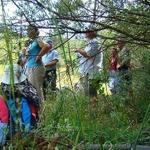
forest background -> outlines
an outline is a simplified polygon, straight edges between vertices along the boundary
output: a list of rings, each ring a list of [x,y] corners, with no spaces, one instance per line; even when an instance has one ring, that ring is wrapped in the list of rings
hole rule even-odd
[[[7,63],[12,64],[17,60],[18,54],[22,49],[27,38],[27,34],[26,29],[29,24],[35,24],[41,31],[41,36],[49,36],[54,42],[55,48],[58,49],[61,59],[58,68],[58,87],[61,89],[57,96],[57,101],[50,98],[44,104],[40,114],[40,121],[38,127],[34,132],[35,133],[34,139],[38,137],[43,137],[49,141],[54,138],[59,137],[57,143],[53,146],[64,150],[68,145],[73,148],[77,148],[81,145],[97,143],[103,146],[107,144],[111,145],[119,143],[129,143],[150,145],[149,141],[150,131],[149,127],[150,109],[149,101],[150,93],[150,48],[150,2],[147,0],[131,0],[133,1],[123,0],[118,1],[116,0],[71,0],[73,1],[65,0],[52,1],[46,0],[1,0],[0,40],[0,63],[1,65],[0,74],[3,74],[3,68]],[[103,63],[104,69],[102,73],[97,77],[101,82],[99,86],[99,100],[96,108],[92,112],[89,104],[82,95],[73,88],[74,83],[78,82],[78,62],[73,49],[84,47],[83,35],[89,26],[92,26],[98,33],[103,52],[104,52],[104,59]],[[132,96],[125,96],[119,95],[111,96],[107,89],[108,77],[108,66],[110,50],[115,44],[118,38],[124,38],[131,53],[132,59],[131,63],[132,81],[132,86],[133,92]],[[17,148],[21,148],[24,146],[32,146],[34,150],[37,147],[36,140],[31,140],[28,136],[27,139],[18,138],[18,141],[10,144],[9,147]],[[24,140],[24,145],[19,144]]]

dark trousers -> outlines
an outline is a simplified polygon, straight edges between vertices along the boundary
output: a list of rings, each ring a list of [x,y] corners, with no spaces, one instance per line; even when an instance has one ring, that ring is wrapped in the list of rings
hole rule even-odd
[[[44,79],[43,87],[44,93],[44,95],[46,95],[48,90],[55,91],[56,89],[56,81],[57,75],[56,74],[56,70],[50,70],[46,71]]]
[[[119,68],[119,86],[120,92],[125,92],[125,93],[130,91],[132,87],[132,76],[130,70],[129,72],[129,68],[125,67],[127,68],[123,67],[120,67],[122,68]]]
[[[89,79],[88,76],[89,75],[82,77],[80,78],[80,82],[84,90],[84,94],[87,96],[92,97],[97,97],[97,87],[99,83],[97,82],[96,84],[95,79]]]

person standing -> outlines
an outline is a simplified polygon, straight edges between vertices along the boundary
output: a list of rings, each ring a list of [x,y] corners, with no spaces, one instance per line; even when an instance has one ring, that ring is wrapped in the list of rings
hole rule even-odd
[[[131,55],[129,50],[126,46],[126,44],[124,40],[120,40],[117,42],[118,52],[118,62],[117,67],[119,74],[119,88],[120,92],[124,92],[132,90],[131,89],[131,81],[132,83],[131,79],[130,68]]]
[[[6,65],[5,68],[1,83],[2,93],[5,98],[7,102],[10,113],[14,123],[17,124],[16,116],[17,117],[21,117],[19,120],[21,124],[26,122],[26,129],[30,130],[32,125],[35,126],[38,120],[38,113],[40,106],[40,98],[38,95],[36,88],[28,81],[26,76],[24,74],[21,66],[17,64],[13,64],[13,71],[11,71],[10,66],[11,65]],[[24,114],[26,114],[25,116],[27,116],[25,120],[22,118]],[[18,116],[15,112],[19,112],[20,115]],[[25,110],[27,112],[25,113],[24,113],[23,109],[24,111]],[[25,109],[23,108],[25,105]],[[13,89],[12,87],[13,85]],[[32,116],[32,120],[31,118]]]
[[[54,92],[56,91],[56,81],[57,75],[56,70],[56,66],[59,60],[59,55],[57,50],[52,48],[50,49],[49,49],[48,53],[47,53],[42,57],[42,61],[46,69],[44,80],[43,88],[44,92],[44,95],[48,94],[46,92],[48,89],[49,87],[51,91]],[[52,41],[50,40],[48,40],[47,43],[51,45],[52,45]]]
[[[28,35],[31,40],[31,42],[28,48],[28,54],[27,65],[28,79],[31,83],[36,89],[41,100],[42,101],[44,101],[43,88],[43,84],[45,72],[45,69],[42,62],[42,56],[48,52],[48,51],[52,46],[46,43],[42,40],[39,37],[39,31],[37,27],[33,25],[29,25],[28,30]]]
[[[22,67],[23,71],[24,74],[27,75],[27,65],[26,65],[28,53],[28,48],[30,44],[30,40],[27,40],[25,43],[24,47],[20,53],[19,52],[18,63],[17,61],[18,65],[20,65]]]
[[[102,52],[100,49],[100,45],[96,37],[97,37],[97,33],[93,30],[87,30],[85,33],[87,39],[87,43],[85,48],[84,50],[80,49],[77,49],[76,52],[79,53],[80,57],[80,64],[79,68],[80,76],[80,82],[84,90],[85,95],[90,97],[90,101],[95,105],[95,103],[97,99],[97,88],[96,88],[99,83],[96,83],[94,82],[97,74],[98,74],[102,66],[99,64],[102,64]]]
[[[117,48],[113,47],[110,52],[111,54],[110,55],[109,70],[109,80],[108,78],[109,82],[108,85],[110,90],[112,94],[116,94],[117,92],[117,86],[118,82],[117,73],[118,71],[117,70],[118,56]]]

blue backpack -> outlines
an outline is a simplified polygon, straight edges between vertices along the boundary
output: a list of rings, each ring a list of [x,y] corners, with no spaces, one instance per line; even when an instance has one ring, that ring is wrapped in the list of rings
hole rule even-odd
[[[13,97],[9,97],[8,101],[7,99],[7,103],[10,113],[10,134],[14,135],[12,134],[18,129],[15,129],[15,125],[19,120],[19,122],[21,129],[22,129],[26,132],[29,132],[31,129],[31,113],[29,105],[27,99],[25,97],[21,97],[21,103],[20,101],[21,107],[20,105],[20,110],[17,109],[15,101],[11,98]],[[20,114],[19,118],[17,118],[17,115],[19,112]]]

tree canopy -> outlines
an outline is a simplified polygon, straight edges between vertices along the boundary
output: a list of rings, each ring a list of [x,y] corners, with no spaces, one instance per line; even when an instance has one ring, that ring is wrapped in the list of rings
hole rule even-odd
[[[18,19],[12,18],[8,16],[7,24],[16,27],[16,28],[22,24],[22,26],[26,26],[28,24],[36,24],[40,28],[45,28],[54,31],[54,29],[61,30],[63,34],[67,32],[75,35],[80,33],[84,33],[86,27],[90,26],[94,27],[94,30],[99,31],[100,37],[108,39],[114,39],[119,36],[122,36],[129,42],[146,45],[149,45],[150,38],[149,35],[150,18],[149,14],[150,10],[149,6],[149,2],[145,0],[146,1],[132,0],[133,1],[123,0],[119,1],[113,0],[109,0],[105,1],[101,0],[88,0],[84,1],[80,0],[66,1],[68,0],[56,1],[52,2],[48,0],[42,1],[44,0],[24,0],[18,1],[10,0],[16,7],[16,13],[15,17],[18,16]],[[112,33],[108,37],[104,34],[106,30]],[[5,1],[3,2],[7,5]]]

